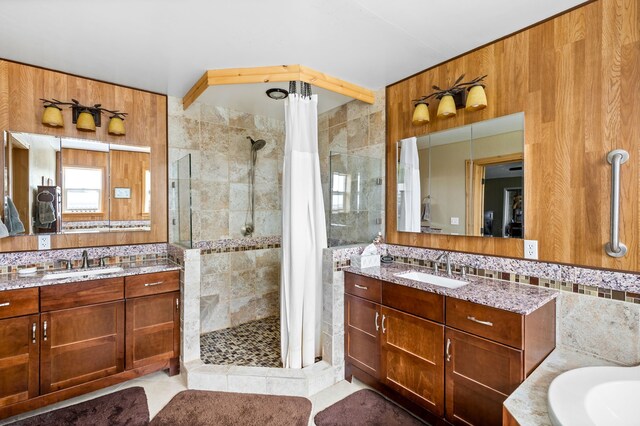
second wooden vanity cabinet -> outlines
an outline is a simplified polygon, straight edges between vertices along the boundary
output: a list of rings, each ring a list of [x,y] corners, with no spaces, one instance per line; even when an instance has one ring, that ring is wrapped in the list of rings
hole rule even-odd
[[[179,322],[179,270],[158,273],[96,280],[0,292],[0,398],[0,419],[159,370],[168,368],[171,375],[179,373]]]
[[[354,376],[403,404],[432,423],[471,425],[500,425],[502,420],[502,404],[507,397],[555,347],[555,300],[550,301],[527,316],[347,272],[345,278],[345,357],[347,378]]]

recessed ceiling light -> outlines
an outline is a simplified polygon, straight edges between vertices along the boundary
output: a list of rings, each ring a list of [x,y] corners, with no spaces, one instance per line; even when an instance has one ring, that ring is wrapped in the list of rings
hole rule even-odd
[[[270,98],[276,100],[280,100],[284,99],[288,97],[288,91],[280,88],[271,88],[266,91],[266,95]]]

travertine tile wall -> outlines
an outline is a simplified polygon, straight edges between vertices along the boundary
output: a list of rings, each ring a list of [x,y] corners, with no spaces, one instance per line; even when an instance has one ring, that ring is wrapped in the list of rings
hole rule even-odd
[[[255,236],[281,235],[281,173],[284,148],[284,122],[275,119],[197,103],[192,104],[185,112],[182,108],[181,98],[168,97],[169,167],[170,180],[177,178],[175,162],[189,153],[192,158],[192,205],[193,241],[212,241],[222,238],[243,236],[240,230],[247,219],[249,192],[250,143],[247,136],[257,139],[264,139],[268,144],[258,152],[255,180]],[[174,194],[170,193],[170,220],[176,217],[177,206]],[[170,241],[174,241],[174,230],[170,228]]]
[[[281,248],[264,249],[232,252],[226,253],[212,253],[201,256],[201,296],[200,300],[201,318],[201,332],[205,333],[234,326],[251,321],[279,314],[280,258]]]
[[[381,89],[375,92],[375,103],[371,105],[355,100],[319,115],[319,150],[327,226],[330,239],[346,243],[354,241],[369,241],[379,232],[384,232],[384,185],[385,169],[384,165],[385,153],[385,90]],[[356,167],[367,167],[366,175],[372,176],[377,173],[382,180],[382,185],[370,184],[368,192],[365,196],[369,200],[366,211],[353,212],[334,217],[334,221],[347,226],[330,228],[331,223],[329,190],[330,176],[329,153],[344,153],[381,160],[379,171],[372,171],[369,163],[358,161],[349,162],[345,167],[352,173],[357,172]]]

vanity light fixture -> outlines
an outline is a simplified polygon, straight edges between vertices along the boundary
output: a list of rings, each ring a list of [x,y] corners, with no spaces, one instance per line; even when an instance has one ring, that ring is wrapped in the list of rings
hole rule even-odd
[[[464,108],[468,111],[476,111],[487,107],[487,102],[486,95],[483,82],[487,75],[481,76],[467,82],[462,82],[464,75],[463,73],[450,88],[442,89],[434,84],[432,88],[436,91],[413,101],[415,104],[412,122],[415,125],[423,125],[429,123],[428,99],[433,97],[439,101],[437,112],[437,117],[442,119],[452,117],[457,114],[457,109]],[[469,93],[467,97],[467,90]]]
[[[61,106],[65,105],[70,107],[72,111],[72,120],[78,130],[87,131],[95,131],[97,127],[101,127],[101,116],[104,111],[111,114],[108,132],[113,135],[125,135],[125,130],[123,120],[127,114],[122,112],[109,110],[100,106],[102,104],[96,104],[92,106],[87,106],[80,104],[76,99],[71,99],[72,102],[65,102],[55,99],[49,100],[40,98],[44,105],[45,109],[42,119],[43,124],[54,127],[63,127],[64,123]]]

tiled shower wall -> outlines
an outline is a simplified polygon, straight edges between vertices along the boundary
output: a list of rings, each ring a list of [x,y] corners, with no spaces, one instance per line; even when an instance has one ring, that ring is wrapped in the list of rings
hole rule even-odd
[[[255,180],[255,236],[281,235],[281,173],[284,148],[284,122],[275,119],[197,103],[192,104],[185,112],[182,108],[181,98],[168,97],[169,174],[171,180],[176,178],[175,162],[190,153],[192,160],[192,205],[193,241],[213,241],[223,238],[241,237],[241,228],[247,219],[249,194],[248,190],[251,144],[247,136],[257,139],[264,139],[268,144],[258,152]],[[176,217],[175,195],[170,192],[170,220]],[[169,241],[175,241],[171,233]]]
[[[378,232],[384,232],[384,202],[385,190],[384,186],[385,168],[384,164],[385,154],[385,89],[375,92],[375,103],[371,105],[355,100],[319,115],[319,151],[328,235],[330,239],[350,243],[354,241],[371,241]],[[338,214],[333,217],[335,223],[346,226],[331,226],[332,220],[330,209],[330,164],[329,159],[330,153],[342,153],[379,160],[380,167],[371,167],[375,162],[341,158],[341,164],[347,172],[353,174],[361,172],[370,178],[364,196],[367,201],[367,209]],[[381,178],[380,185],[372,181],[377,177]]]

